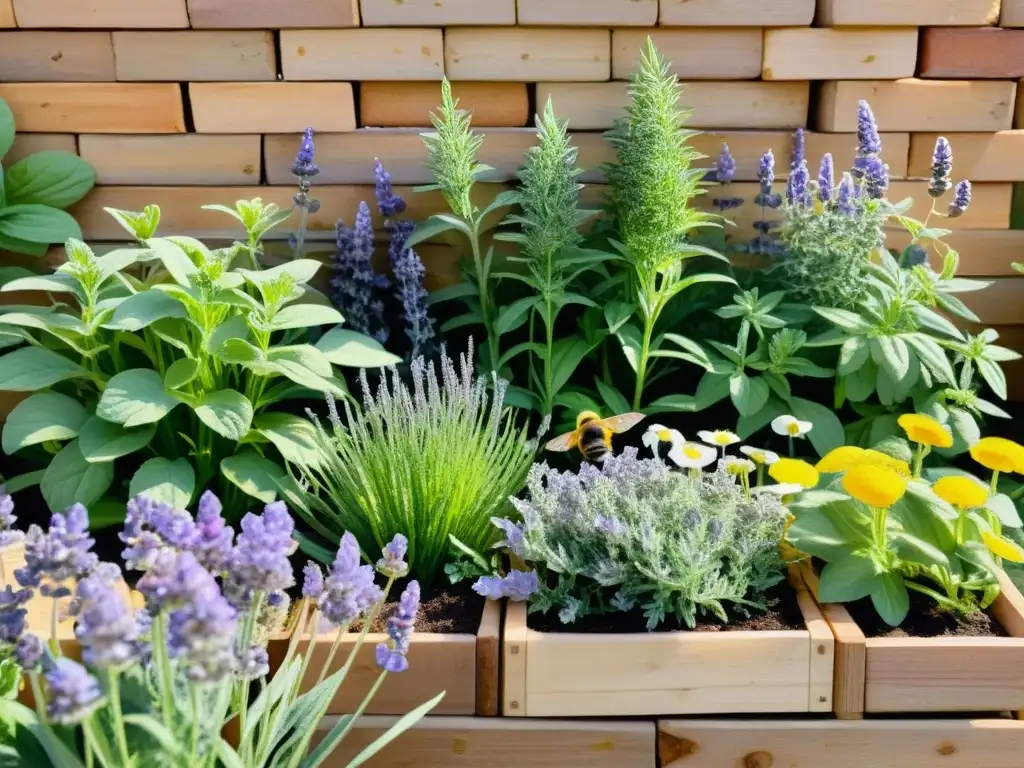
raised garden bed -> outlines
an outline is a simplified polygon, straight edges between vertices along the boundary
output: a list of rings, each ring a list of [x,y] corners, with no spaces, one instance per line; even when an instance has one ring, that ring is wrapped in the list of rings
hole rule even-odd
[[[507,716],[573,716],[812,712],[831,712],[834,638],[817,605],[799,578],[793,577],[794,597],[803,627],[791,629],[771,630],[630,632],[608,633],[544,632],[530,627],[525,603],[509,603],[506,614],[503,653],[503,714]]]

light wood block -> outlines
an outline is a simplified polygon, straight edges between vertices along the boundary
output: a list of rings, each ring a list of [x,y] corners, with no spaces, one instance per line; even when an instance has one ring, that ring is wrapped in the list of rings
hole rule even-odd
[[[1021,292],[1024,287],[1024,281],[1020,276],[995,278],[985,290],[962,295],[963,302],[977,315],[984,326],[1013,326],[1024,325],[1024,307],[1021,303]],[[1019,262],[1023,259],[1019,251],[1012,260]],[[1016,710],[1024,709],[1020,704],[1008,708]]]
[[[392,768],[403,764],[420,768],[457,768],[461,767],[516,768],[655,768],[655,725],[649,722],[609,721],[597,722],[490,719],[428,716],[364,764],[367,768]],[[361,719],[337,749],[323,764],[323,768],[344,768],[363,749],[395,722],[396,718],[366,717]],[[333,726],[335,718],[326,718],[318,727],[318,733],[323,734]]]
[[[187,134],[171,136],[131,136],[83,135],[80,140],[80,155],[96,169],[97,184],[152,185],[207,185],[258,184],[260,180],[261,158],[260,137],[256,135],[217,135]]]
[[[440,99],[440,88],[436,83],[416,82],[366,82],[359,85],[361,126],[378,127],[427,127],[431,125],[430,114],[436,112]],[[526,125],[530,118],[526,83],[454,82],[452,88],[453,97],[459,100],[459,107],[473,112],[473,125],[477,127],[513,127]]]
[[[14,13],[13,0],[0,0],[0,28],[16,28],[16,22]]]
[[[837,172],[852,166],[858,143],[855,132],[842,134],[809,132],[806,136],[806,154],[812,177],[816,178],[820,160],[825,153],[832,153]],[[908,162],[911,140],[910,133],[881,133],[883,159],[889,166],[891,179],[898,180],[908,178]],[[782,174],[776,173],[780,178],[787,175],[786,169],[781,169]],[[790,157],[788,153],[782,157]],[[777,150],[776,157],[780,156]]]
[[[114,80],[114,54],[110,33],[85,31],[72,32],[22,31],[0,33],[0,82],[105,82]]]
[[[277,72],[273,33],[268,31],[248,30],[244,31],[113,32],[113,41],[117,64],[117,79],[121,81],[217,81],[221,82],[275,80]]]
[[[359,0],[363,27],[441,26],[468,25],[495,26],[516,24],[516,0],[510,0],[439,0],[403,0],[399,2],[392,0]]]
[[[1013,130],[993,133],[960,133],[947,135],[952,147],[954,160],[953,173],[956,179],[964,178],[973,181],[1015,181],[1024,179],[1024,130]],[[930,178],[933,149],[939,133],[916,133],[912,139],[910,161],[910,173],[911,177]]]
[[[1011,102],[1011,106],[1013,111],[1013,128],[1024,128],[1024,80],[1020,80],[1015,90],[1017,98],[1015,102]]]
[[[918,26],[922,27],[941,26],[975,26],[994,25],[999,21],[1001,1],[1004,8],[1010,0],[818,0],[818,10],[817,23],[821,26]]]
[[[694,111],[688,126],[696,128],[735,129],[792,129],[805,126],[809,107],[810,86],[808,82],[692,82],[685,84],[680,101]],[[559,117],[570,120],[570,130],[602,130],[611,128],[615,120],[622,116],[629,101],[626,83],[564,83],[542,82],[537,84],[537,103],[542,104],[551,96]]]
[[[787,28],[765,30],[764,42],[763,79],[768,80],[783,80],[894,79],[914,76],[917,59],[918,33],[916,28],[847,30],[839,29]]]
[[[0,97],[7,101],[14,114],[19,131],[49,133],[184,133],[185,127],[181,91],[178,84],[77,83],[53,83],[47,84],[11,83],[0,85]]]
[[[999,23],[1001,27],[1024,27],[1024,0],[1002,0],[1002,8]]]
[[[660,26],[764,26],[769,27],[810,26],[815,14],[815,0],[660,0]]]
[[[275,0],[187,0],[189,16],[193,28],[212,28],[235,29],[249,28],[266,29],[295,28],[346,28],[359,26],[359,11],[358,0],[290,0],[286,4]]]
[[[16,162],[31,154],[41,151],[55,150],[66,151],[77,155],[77,146],[76,137],[72,134],[18,133],[12,146],[6,155],[2,158],[4,166],[8,168]]]
[[[679,632],[595,635],[574,633],[542,633],[526,627],[526,605],[511,602],[506,610],[505,716],[587,716],[831,711],[833,639],[816,604],[809,597],[798,599],[808,627],[802,630],[707,633]]]
[[[149,0],[143,3],[136,0],[12,0],[18,26],[22,28],[99,28],[103,29],[126,28],[187,28],[190,23],[184,0]]]
[[[586,26],[632,26],[655,27],[658,17],[658,0],[517,0],[518,20],[519,25]]]
[[[955,27],[951,28],[930,28],[922,31],[920,63],[917,75],[922,78],[955,79],[1010,79],[1024,77],[1024,31],[991,27],[972,28]]]
[[[602,81],[610,78],[610,31],[601,29],[481,28],[454,28],[445,33],[445,70],[450,78],[455,80],[538,81]]]
[[[355,126],[355,112],[351,83],[275,83],[192,83],[188,85],[194,123],[197,133],[278,133],[299,132],[311,125],[324,132],[353,130]]]
[[[1011,262],[1024,260],[1024,230],[1001,229],[997,230],[958,230],[943,238],[944,242],[960,254],[958,275],[966,277],[1008,277],[1018,275],[1011,267]],[[903,229],[893,229],[887,232],[886,243],[889,248],[904,249],[910,242],[909,234]],[[931,263],[934,268],[941,269],[941,259],[938,254],[932,253]],[[989,293],[986,289],[976,294],[983,304]],[[1024,323],[1024,311],[1020,322]]]
[[[1014,768],[1020,764],[1020,744],[1024,736],[1024,723],[1008,719],[933,720],[888,720],[844,721],[820,720],[789,721],[665,720],[659,722],[658,749],[661,767],[668,768],[843,768]]]
[[[728,80],[758,79],[761,74],[764,32],[760,28],[634,30],[630,29],[612,30],[612,78],[618,80],[627,79],[638,71],[641,53],[649,35],[663,56],[671,62],[671,71],[682,79],[709,80],[717,79]]]
[[[444,44],[441,29],[352,29],[330,30],[307,29],[303,30],[282,30],[280,34],[282,71],[285,80],[440,80],[444,73]]]
[[[934,81],[909,78],[895,81],[848,81],[828,82],[823,85],[819,102],[818,130],[832,132],[852,132],[856,130],[858,101],[864,98],[869,102],[881,128],[888,131],[933,132],[989,132],[1007,130],[1012,127],[1017,83],[998,81]]]

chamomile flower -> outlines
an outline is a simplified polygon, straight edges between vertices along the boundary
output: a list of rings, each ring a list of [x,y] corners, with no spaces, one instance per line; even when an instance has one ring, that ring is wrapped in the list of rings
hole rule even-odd
[[[651,424],[643,434],[642,441],[645,446],[650,449],[656,458],[660,458],[659,451],[659,445],[662,443],[670,443],[674,445],[685,443],[685,438],[678,430],[666,428],[663,424]]]
[[[771,451],[750,446],[740,446],[739,451],[745,454],[754,462],[759,465],[770,466],[779,460],[779,455]]]
[[[725,460],[725,468],[727,473],[731,475],[747,475],[756,470],[757,466],[752,460],[735,457],[730,457]]]
[[[713,463],[717,458],[717,452],[711,447],[695,442],[685,442],[674,444],[668,454],[668,458],[679,467],[687,469],[701,469]]]
[[[799,420],[795,417],[791,415],[782,415],[772,420],[771,425],[773,431],[777,434],[792,438],[799,438],[804,436],[813,429],[813,424],[808,421]]]
[[[721,449],[723,457],[726,446],[740,442],[740,438],[734,432],[727,430],[715,430],[713,431],[703,430],[698,432],[698,436],[703,442]]]

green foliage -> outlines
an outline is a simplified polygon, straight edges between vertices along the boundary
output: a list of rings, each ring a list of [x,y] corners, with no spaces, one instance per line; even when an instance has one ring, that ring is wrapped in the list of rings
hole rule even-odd
[[[61,243],[70,238],[81,238],[82,234],[77,222],[64,209],[83,198],[95,184],[95,173],[91,166],[73,153],[53,150],[45,150],[26,157],[6,168],[0,165],[0,250],[42,257],[51,243]],[[9,106],[0,98],[0,162],[10,149],[15,137],[15,122]],[[0,279],[11,279],[23,271],[11,266],[0,271]]]
[[[344,319],[307,285],[321,264],[300,259],[261,272],[230,267],[238,252],[256,253],[269,221],[281,218],[257,201],[239,203],[238,210],[256,212],[246,223],[249,242],[224,250],[211,250],[190,237],[155,237],[160,212],[154,205],[141,213],[111,211],[139,243],[98,257],[80,240],[67,241],[68,261],[51,276],[16,279],[2,290],[44,291],[56,297],[49,307],[7,307],[0,317],[0,345],[16,348],[0,358],[0,390],[34,392],[13,410],[2,432],[5,453],[20,452],[46,469],[38,483],[51,510],[60,511],[76,501],[90,506],[106,496],[122,501],[125,493],[145,493],[183,507],[199,490],[210,486],[221,494],[230,515],[238,516],[248,505],[247,495],[271,501],[285,472],[280,461],[294,461],[310,444],[313,427],[302,418],[279,412],[283,400],[329,392],[344,397],[344,385],[333,366],[378,365],[397,361],[372,340],[337,328],[312,345],[309,328],[340,323]],[[113,486],[115,476],[129,476],[127,487]]]

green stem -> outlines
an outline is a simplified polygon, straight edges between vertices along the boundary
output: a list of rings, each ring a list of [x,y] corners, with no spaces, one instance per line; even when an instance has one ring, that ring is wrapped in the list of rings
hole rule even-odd
[[[964,528],[966,516],[966,509],[962,506],[958,506],[957,509],[958,515],[955,527],[955,534],[957,545],[964,545]]]
[[[471,234],[469,238],[478,281],[478,297],[480,302],[481,314],[486,333],[489,355],[489,364],[491,372],[497,373],[497,364],[499,359],[498,344],[498,339],[492,324],[490,313],[491,312],[490,299],[488,294],[489,270],[483,259],[481,253],[477,223],[473,222],[471,226]]]
[[[36,671],[30,671],[29,676],[30,686],[32,691],[37,714],[41,722],[46,722],[45,703],[39,673]]]
[[[793,458],[795,454],[794,447],[794,440],[792,435],[787,435],[788,443],[788,454],[790,458]]]
[[[195,762],[198,755],[198,748],[200,729],[200,715],[198,686],[192,683],[189,687],[189,694],[192,713],[192,717],[189,752],[191,760]]]
[[[888,509],[884,508],[872,508],[873,522],[873,530],[876,547],[883,552],[888,549],[887,542],[887,525]]]
[[[650,315],[645,315],[641,349],[637,367],[636,383],[633,401],[633,410],[639,410],[641,406],[643,393],[647,371],[651,338],[653,334],[654,322],[655,319],[652,312]]]
[[[165,641],[165,626],[166,618],[164,613],[160,612],[153,618],[151,631],[153,660],[158,671],[161,697],[161,711],[163,723],[168,729],[172,729],[174,708],[173,697],[173,683],[172,672]]]
[[[758,462],[757,471],[757,475],[756,482],[757,486],[763,485],[764,479],[764,465]]]
[[[544,409],[546,414],[550,414],[553,410],[552,371],[553,346],[554,342],[553,329],[552,303],[549,297],[546,304],[545,328],[546,330],[546,344],[547,352],[544,363],[545,400]]]
[[[113,719],[113,728],[118,752],[123,765],[127,766],[131,764],[131,758],[128,748],[119,690],[119,673],[115,670],[111,670],[108,677],[110,706]]]
[[[994,495],[998,493],[997,487],[998,483],[999,474],[999,470],[993,470],[990,486],[991,493]]]

